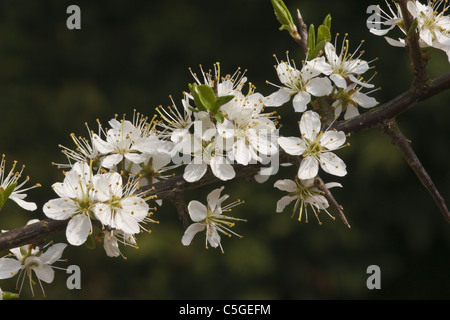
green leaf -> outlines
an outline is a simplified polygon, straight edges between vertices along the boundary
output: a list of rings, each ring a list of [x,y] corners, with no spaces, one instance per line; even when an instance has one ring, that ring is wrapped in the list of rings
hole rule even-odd
[[[332,19],[330,14],[328,14],[325,18],[322,24],[322,25],[326,26],[330,31],[331,29],[331,19]]]
[[[12,183],[5,189],[4,190],[1,186],[0,189],[0,208],[2,208],[6,201],[17,186],[17,183]]]
[[[274,9],[276,18],[280,23],[281,25],[280,30],[290,30],[292,25],[293,25],[293,20],[291,15],[289,11],[282,0],[271,0],[272,5]]]
[[[318,32],[317,41],[319,41],[319,42],[324,40],[327,42],[329,42],[331,40],[331,36],[330,29],[326,26],[325,25],[321,25],[320,27],[319,25]]]
[[[214,114],[215,118],[219,123],[223,123],[224,119],[224,117],[223,113],[219,112]]]
[[[234,97],[234,95],[229,95],[225,96],[217,97],[217,99],[215,105],[216,109],[215,114],[218,111],[221,106],[231,101]]]
[[[192,84],[188,84],[189,89],[194,99],[194,103],[198,110],[196,111],[206,111],[206,109],[202,104],[200,100],[199,96],[196,90],[197,86],[196,82]]]
[[[309,58],[310,60],[315,58],[320,54],[321,50],[323,50],[327,41],[323,40],[316,45],[316,46],[313,51],[312,50],[308,56],[308,60]]]
[[[201,103],[205,108],[215,113],[218,110],[215,110],[216,98],[215,94],[213,90],[210,86],[206,85],[197,85],[196,89],[197,91],[198,96]]]
[[[311,52],[315,50],[316,43],[315,34],[315,28],[313,24],[311,24],[309,28],[307,43],[308,52]],[[310,54],[308,54],[308,60],[311,58]]]

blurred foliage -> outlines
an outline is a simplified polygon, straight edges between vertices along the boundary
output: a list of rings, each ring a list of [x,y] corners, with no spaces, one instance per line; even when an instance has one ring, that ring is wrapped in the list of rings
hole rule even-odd
[[[294,168],[282,167],[279,175],[262,184],[238,180],[223,184],[231,199],[243,198],[247,204],[234,208],[233,215],[248,219],[247,223],[238,223],[234,229],[245,238],[223,239],[225,254],[213,249],[205,250],[203,236],[197,236],[189,248],[181,245],[182,228],[173,205],[167,202],[155,215],[161,224],[152,226],[152,233],[138,235],[139,249],[125,248],[123,252],[127,259],[106,257],[103,248],[67,247],[64,256],[69,258],[68,264],[78,264],[82,272],[82,290],[67,290],[65,271],[57,271],[54,284],[44,286],[48,299],[446,299],[450,297],[450,229],[431,199],[387,137],[373,129],[349,137],[352,146],[339,152],[348,166],[348,176],[341,178],[326,176],[324,180],[342,182],[344,189],[333,189],[335,196],[343,206],[352,228],[348,230],[338,218],[334,222],[324,214],[320,227],[313,218],[306,224],[290,217],[289,209],[279,215],[275,213],[275,203],[284,194],[272,186],[278,177],[294,177]],[[0,4],[0,88],[1,132],[0,149],[11,163],[15,160],[26,165],[25,174],[43,187],[29,192],[28,199],[36,201],[39,206],[55,196],[51,189],[52,183],[62,180],[62,173],[50,163],[65,161],[57,144],[73,147],[69,133],[86,136],[85,122],[94,130],[97,118],[104,124],[116,114],[132,114],[133,108],[152,117],[155,107],[170,104],[169,94],[178,103],[192,78],[188,68],[198,71],[201,63],[206,70],[219,60],[224,71],[232,74],[240,66],[250,80],[264,96],[276,90],[266,80],[277,83],[273,54],[283,59],[286,51],[300,65],[301,49],[279,27],[269,0],[230,0],[226,2],[198,0],[136,1],[77,1],[81,9],[82,30],[68,30],[66,9],[72,2],[57,0],[32,1],[18,0],[2,0]],[[365,60],[379,59],[371,63],[378,73],[372,82],[383,89],[372,94],[382,103],[409,88],[411,75],[407,53],[402,49],[390,47],[382,38],[371,35],[365,26],[367,1],[322,1],[320,6],[311,1],[285,0],[293,15],[299,7],[306,23],[320,24],[328,13],[332,14],[332,35],[349,33],[351,49],[355,50],[362,39]],[[450,199],[450,172],[448,168],[450,127],[449,93],[444,93],[418,105],[398,118],[401,127],[445,198]],[[0,227],[10,230],[33,218],[44,218],[42,212],[26,213],[13,203],[7,203],[0,214]],[[283,117],[282,134],[298,134],[298,116],[288,104],[277,110]],[[436,51],[429,65],[430,74],[436,76],[448,71],[450,66],[444,54]],[[381,290],[368,290],[366,268],[373,264],[380,266],[382,279]],[[204,202],[209,191],[217,186],[186,192],[186,200],[197,199]],[[13,291],[16,278],[0,282],[2,289]],[[22,298],[30,298],[29,284],[24,284]],[[56,242],[65,240],[62,234],[51,238]],[[36,285],[37,298],[42,297]]]

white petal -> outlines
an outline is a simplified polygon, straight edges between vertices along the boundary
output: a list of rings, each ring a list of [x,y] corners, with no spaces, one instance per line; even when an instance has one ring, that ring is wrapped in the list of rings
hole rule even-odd
[[[21,262],[15,259],[11,258],[0,258],[0,279],[7,279],[12,277],[20,270],[22,265]]]
[[[208,205],[211,210],[211,211],[215,211],[217,207],[220,207],[222,202],[228,198],[228,195],[224,195],[224,196],[220,198],[220,195],[224,188],[223,185],[222,187],[214,190],[209,193],[207,197],[207,201]]]
[[[318,133],[319,134],[321,130],[321,123],[319,114],[315,112],[311,111],[306,111],[303,115],[300,121],[300,131],[302,135],[306,137],[309,141],[314,141]]]
[[[279,213],[283,211],[284,211],[285,207],[290,204],[290,203],[296,199],[298,198],[294,196],[283,196],[278,202],[277,200],[276,208],[276,212]]]
[[[311,179],[317,176],[319,168],[319,165],[317,160],[311,156],[308,156],[302,160],[298,171],[298,177],[303,180],[307,179]]]
[[[58,199],[49,200],[43,207],[44,214],[49,218],[56,220],[65,220],[69,218],[73,214],[79,210],[79,208],[72,199],[64,198],[56,198]]]
[[[307,105],[311,100],[311,96],[308,92],[302,91],[301,91],[294,96],[293,100],[293,104],[295,112],[303,112],[307,109]]]
[[[267,97],[266,96],[266,100],[264,104],[267,106],[277,107],[282,105],[289,101],[291,97],[290,92],[290,90],[286,88],[281,88]]]
[[[334,182],[329,182],[331,183],[326,183],[325,186],[329,189],[335,187],[343,187],[340,183]]]
[[[234,137],[235,133],[235,127],[232,121],[228,120],[229,119],[224,119],[223,123],[217,123],[217,126],[216,124],[218,134],[224,138],[227,139]]]
[[[318,77],[308,81],[306,85],[306,91],[313,95],[314,96],[318,97],[325,96],[330,94],[332,90],[332,86],[331,81],[327,78],[322,78]]]
[[[367,96],[367,95],[358,91],[351,96],[351,99],[355,102],[360,106],[364,108],[371,108],[377,105],[378,103],[375,98]]]
[[[196,200],[192,200],[188,205],[188,211],[191,218],[194,222],[198,222],[204,220],[207,216],[207,209],[205,205],[204,205],[200,202]]]
[[[305,151],[307,147],[304,141],[301,139],[297,137],[279,137],[278,139],[278,143],[282,149],[291,155],[301,155]]]
[[[106,168],[111,168],[116,165],[121,161],[122,161],[123,157],[121,154],[113,154],[108,156],[107,156],[101,161],[101,165]]]
[[[330,64],[326,62],[325,57],[321,56],[323,57],[316,58],[312,60],[307,62],[307,63],[311,68],[316,70],[326,75],[330,75],[333,71],[333,69]]]
[[[206,226],[203,224],[197,223],[193,223],[195,224],[192,224],[186,229],[184,234],[182,238],[182,244],[185,246],[191,245],[190,244],[193,238],[197,233],[202,231],[204,230]]]
[[[293,180],[287,179],[282,179],[284,180],[279,180],[275,182],[274,187],[275,187],[283,191],[290,192],[295,192],[297,189],[297,185]]]
[[[358,78],[351,74],[348,75],[349,78],[352,82],[357,84],[363,87],[368,88],[373,88],[374,86],[375,85],[365,82],[364,82],[358,79]]]
[[[347,107],[346,112],[344,118],[346,120],[351,119],[359,115],[360,114],[358,108],[354,106],[349,104]]]
[[[251,160],[251,156],[250,151],[248,147],[244,138],[242,139],[238,139],[235,143],[233,147],[233,153],[235,157],[236,162],[243,165],[248,165],[249,161]]]
[[[189,163],[185,168],[185,170],[183,176],[184,179],[189,182],[193,182],[197,181],[203,177],[207,170],[207,166],[206,163],[197,164],[193,163]]]
[[[397,47],[405,47],[406,45],[403,39],[396,40],[389,37],[385,37],[386,41],[391,45]]]
[[[43,264],[45,265],[35,266],[34,266],[31,268],[35,273],[39,280],[49,283],[53,282],[55,272],[54,271],[50,266]]]
[[[90,219],[87,215],[83,214],[78,214],[70,220],[67,226],[66,233],[66,237],[69,243],[75,246],[78,246],[84,243],[89,235],[91,230],[91,224]]]
[[[339,176],[343,176],[347,175],[346,166],[342,159],[341,159],[331,152],[325,152],[320,155],[320,164],[323,170],[328,173],[334,175]]]
[[[373,34],[379,36],[383,36],[385,35],[396,26],[396,24],[392,24],[389,28],[384,29],[372,28],[369,31]]]
[[[337,87],[344,88],[348,87],[347,86],[347,83],[345,78],[342,76],[338,74],[332,74],[331,76],[330,74],[330,79],[335,83]]]
[[[92,138],[93,142],[93,144],[101,154],[106,154],[115,150],[114,149],[111,145],[100,138],[97,134],[93,134]]]
[[[22,200],[21,197],[18,197],[19,195],[13,192],[9,198],[14,201],[21,207],[26,210],[31,211],[33,211],[37,209],[37,205],[35,203]],[[23,193],[21,196],[25,196]]]
[[[235,176],[235,172],[233,166],[230,164],[225,162],[224,158],[216,156],[211,159],[210,163],[210,167],[214,175],[218,178],[224,181],[230,180],[234,178]]]
[[[323,134],[320,139],[320,143],[321,145],[329,150],[334,150],[338,148],[344,144],[346,139],[346,136],[344,132],[340,131],[328,131],[324,133]]]
[[[328,41],[325,45],[324,50],[328,60],[329,61],[331,65],[335,66],[337,65],[341,65],[342,61],[341,57],[336,54],[336,50],[334,46],[329,42]]]
[[[67,244],[63,243],[58,243],[53,245],[44,252],[40,257],[40,258],[44,264],[52,264],[61,258],[64,250],[67,246]]]
[[[129,152],[124,154],[125,158],[129,160],[134,163],[141,163],[145,161],[146,160],[146,156],[141,154]]]
[[[115,223],[117,228],[127,234],[136,234],[140,232],[140,227],[138,221],[132,216],[127,212],[123,210],[117,210],[117,211],[115,215]]]
[[[115,223],[113,220],[110,206],[104,203],[99,202],[94,205],[93,211],[96,218],[104,225],[114,228],[116,227]]]
[[[211,227],[209,232],[207,232],[207,240],[213,248],[216,248],[218,246],[219,246],[221,238],[216,228],[215,227]]]

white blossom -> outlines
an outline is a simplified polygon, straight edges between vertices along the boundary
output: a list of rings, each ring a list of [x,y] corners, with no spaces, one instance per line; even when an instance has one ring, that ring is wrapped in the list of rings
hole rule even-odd
[[[336,51],[336,46],[328,42],[325,45],[324,50],[326,58],[324,56],[316,58],[307,62],[310,68],[314,69],[328,76],[334,83],[337,87],[345,89],[349,83],[355,83],[361,86],[371,88],[374,86],[360,80],[362,79],[359,77],[370,69],[369,64],[367,61],[360,59],[361,55],[356,56],[356,52],[352,54],[349,53],[349,42],[345,37],[340,51],[339,56]]]
[[[267,106],[280,106],[289,101],[293,95],[293,105],[296,112],[304,112],[307,108],[308,103],[311,101],[311,96],[319,97],[329,95],[332,90],[332,86],[330,80],[324,77],[318,77],[322,73],[306,64],[303,65],[301,70],[297,70],[295,66],[288,60],[287,62],[281,61],[276,67],[277,74],[283,86],[273,85],[279,88],[278,90],[267,97],[265,104]]]
[[[347,173],[345,163],[331,151],[339,149],[344,145],[346,138],[345,133],[341,131],[321,131],[321,125],[320,116],[316,113],[312,111],[306,111],[303,115],[300,121],[299,128],[301,133],[301,137],[282,137],[278,138],[279,145],[289,154],[302,157],[298,172],[298,177],[303,180],[310,179],[317,176],[319,169],[319,165],[327,173],[338,176],[343,176]]]
[[[279,213],[284,211],[285,207],[289,205],[291,202],[295,201],[292,216],[298,211],[299,216],[297,221],[301,221],[303,216],[303,212],[305,212],[305,222],[308,222],[308,206],[311,208],[319,223],[322,224],[318,214],[323,210],[334,220],[335,218],[326,210],[329,206],[327,199],[323,195],[321,191],[314,185],[314,179],[308,179],[304,180],[298,179],[295,181],[289,179],[277,180],[273,186],[283,191],[288,192],[288,195],[282,197],[277,203],[276,212]],[[328,183],[324,185],[328,188],[337,187],[343,187],[338,183]]]
[[[63,183],[55,183],[52,187],[59,197],[55,199],[50,200],[44,205],[43,210],[46,216],[55,220],[65,220],[70,219],[66,229],[66,236],[69,243],[76,246],[83,244],[92,232],[92,225],[91,221],[93,205],[96,201],[96,193],[93,187],[92,174],[91,168],[84,162],[76,162],[70,171],[66,173]]]
[[[247,165],[251,162],[261,162],[260,154],[265,155],[270,155],[278,153],[276,139],[278,135],[275,122],[271,119],[273,114],[262,114],[264,97],[260,94],[251,90],[246,96],[240,94],[222,107],[223,111],[227,116],[223,123],[217,123],[216,127],[219,135],[224,138],[227,143],[232,143],[231,149],[226,148],[230,152],[230,157],[240,164]]]
[[[361,88],[360,88],[355,84],[353,84],[344,89],[340,89],[337,95],[336,101],[331,105],[335,110],[335,116],[337,117],[343,112],[345,112],[344,119],[347,120],[355,117],[359,115],[358,105],[364,108],[370,108],[375,107],[378,103],[376,99],[372,97],[370,97],[366,94],[361,92]]]
[[[54,266],[52,266],[55,262],[60,261],[64,250],[68,245],[64,243],[56,243],[58,244],[53,244],[47,248],[34,247],[33,245],[25,245],[21,247],[10,249],[11,253],[15,258],[6,257],[0,258],[0,279],[10,278],[18,273],[17,285],[21,281],[19,292],[21,292],[25,278],[29,278],[28,279],[32,293],[34,297],[33,283],[33,273],[34,273],[44,295],[45,293],[41,282],[50,283],[54,281]],[[27,225],[37,222],[40,220],[35,219],[28,221]]]
[[[450,17],[445,15],[449,7],[446,0],[428,0],[426,5],[414,0],[407,1],[407,8],[412,17],[417,20],[417,25],[416,29],[419,34],[419,44],[421,48],[435,48],[444,51],[447,55],[450,62]],[[403,17],[399,5],[395,3],[396,10],[392,9],[386,1],[391,14],[386,13],[380,7],[380,11],[385,15],[380,17],[385,20],[378,23],[389,27],[381,30],[380,25],[369,30],[375,35],[384,36],[388,43],[394,46],[405,47],[406,43],[404,38],[398,38],[398,40],[385,36],[389,31],[398,26],[402,33],[406,36],[408,31],[404,26]]]
[[[145,200],[136,194],[138,186],[138,180],[131,178],[127,184],[123,185],[122,178],[120,174],[116,172],[109,173],[98,174],[94,176],[93,181],[97,202],[94,204],[92,209],[96,218],[105,226],[119,230],[126,234],[135,234],[139,233],[141,229],[145,229],[142,224],[150,221],[155,222],[148,217],[150,209]]]
[[[188,211],[191,218],[194,222],[186,230],[182,238],[183,245],[188,246],[196,234],[205,230],[206,229],[205,247],[208,248],[208,244],[212,246],[213,248],[220,247],[223,254],[223,249],[221,243],[221,238],[219,232],[229,237],[233,234],[237,236],[242,237],[229,229],[234,226],[236,221],[247,221],[225,215],[224,212],[230,212],[231,208],[244,202],[239,200],[224,206],[221,204],[230,196],[226,195],[220,196],[221,192],[225,187],[221,187],[210,192],[207,197],[207,206],[195,200],[191,201],[188,205]]]
[[[8,198],[12,200],[17,204],[24,209],[29,211],[33,211],[37,209],[37,205],[35,203],[26,201],[24,200],[26,196],[25,192],[31,189],[42,186],[40,184],[36,184],[33,186],[26,188],[22,188],[30,179],[26,176],[25,180],[20,183],[18,182],[22,175],[25,166],[22,166],[21,170],[17,172],[14,172],[18,161],[14,161],[11,169],[8,174],[5,175],[6,165],[5,155],[3,155],[0,165],[0,190],[3,192],[8,189],[12,187],[13,189]]]

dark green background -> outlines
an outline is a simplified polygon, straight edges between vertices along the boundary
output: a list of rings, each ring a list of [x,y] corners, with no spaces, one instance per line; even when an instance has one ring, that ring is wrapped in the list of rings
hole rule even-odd
[[[272,186],[278,177],[262,185],[241,180],[224,183],[231,200],[242,198],[247,203],[232,210],[235,216],[249,219],[247,223],[239,223],[234,229],[245,238],[223,238],[224,254],[215,249],[204,250],[204,235],[197,236],[189,248],[181,245],[182,228],[173,205],[167,201],[156,217],[161,223],[152,227],[152,235],[139,234],[140,249],[124,248],[123,252],[129,259],[106,257],[103,248],[68,247],[63,255],[82,270],[82,290],[67,290],[65,271],[57,271],[54,284],[45,286],[48,299],[448,299],[450,295],[450,227],[397,151],[380,132],[369,130],[350,137],[351,146],[338,152],[348,165],[348,175],[343,178],[324,176],[325,181],[338,181],[345,187],[335,191],[335,196],[343,206],[352,228],[348,230],[338,218],[334,222],[325,215],[321,227],[311,217],[309,225],[290,218],[290,209],[282,214],[275,214],[276,201],[285,194]],[[170,93],[178,104],[191,79],[188,68],[198,71],[199,63],[209,70],[214,62],[221,61],[223,73],[233,73],[239,67],[247,70],[248,79],[266,96],[275,90],[266,80],[277,83],[273,54],[283,59],[286,49],[298,63],[302,57],[299,49],[286,32],[280,32],[269,0],[187,1],[176,0],[158,1],[45,1],[2,0],[0,6],[0,152],[7,155],[8,164],[15,160],[27,166],[25,171],[32,183],[41,182],[42,188],[29,191],[28,198],[40,206],[56,196],[51,189],[52,182],[62,181],[62,174],[50,163],[65,161],[57,145],[73,146],[69,133],[86,136],[85,121],[94,129],[98,118],[104,125],[117,113],[131,115],[134,108],[150,117],[158,105],[170,105]],[[285,4],[294,12],[299,7],[307,24],[319,25],[328,12],[333,15],[332,33],[349,34],[348,38],[353,49],[364,39],[365,60],[380,59],[372,63],[378,73],[372,82],[383,89],[372,94],[381,102],[386,102],[408,88],[411,78],[408,57],[404,50],[388,46],[384,39],[371,35],[365,25],[367,1],[290,1]],[[398,118],[399,124],[445,198],[450,199],[449,166],[449,94],[445,93],[420,104]],[[29,214],[10,201],[0,213],[1,229],[13,229],[33,218],[45,218],[40,210]],[[279,110],[286,125],[280,130],[284,135],[298,134],[295,124],[299,117],[289,104]],[[76,3],[81,7],[82,30],[66,29],[66,7]],[[449,71],[450,66],[444,53],[436,51],[430,64],[430,75],[435,76]],[[366,285],[368,265],[378,265],[381,269],[381,290],[368,290]],[[207,193],[218,185],[186,193],[186,200],[205,201]],[[3,290],[14,290],[15,279],[0,281]],[[290,178],[295,174],[292,168],[282,168],[279,177]],[[30,288],[25,283],[21,297],[30,298]],[[64,235],[57,235],[52,240],[65,241]],[[41,297],[40,289],[36,286],[37,298]]]

